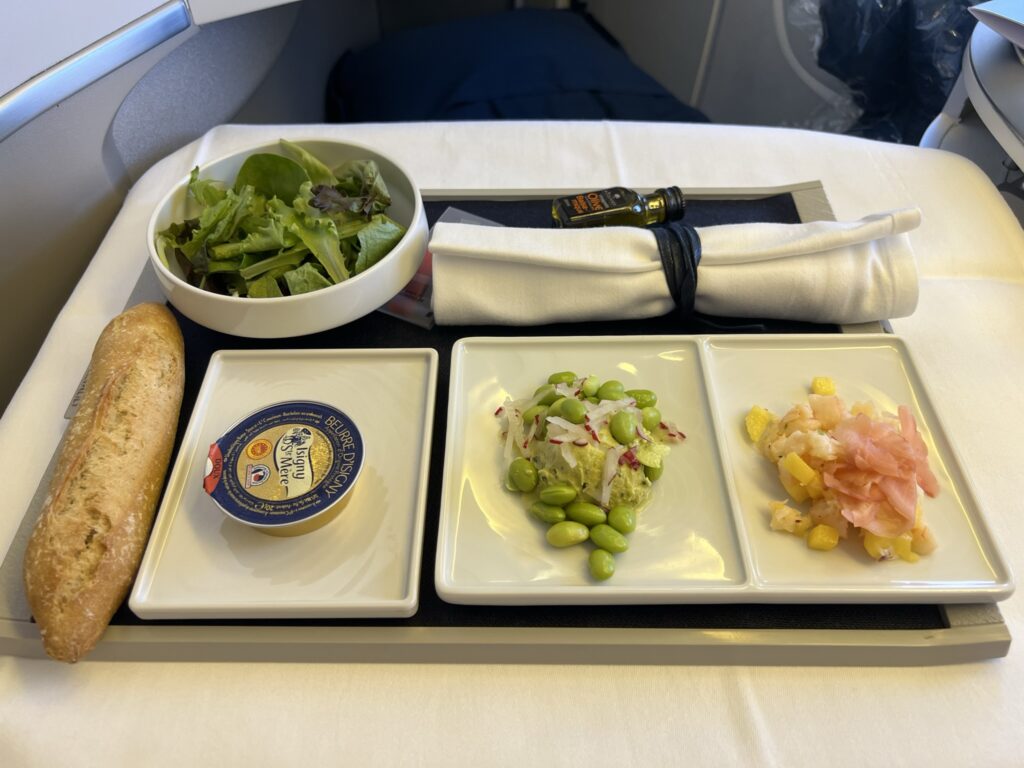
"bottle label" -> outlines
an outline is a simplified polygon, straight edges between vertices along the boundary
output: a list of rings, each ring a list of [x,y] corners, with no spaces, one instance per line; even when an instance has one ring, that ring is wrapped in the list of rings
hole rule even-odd
[[[615,218],[623,214],[629,215],[642,212],[637,206],[640,202],[638,196],[629,190],[621,187],[615,187],[602,190],[591,191],[557,199],[553,204],[553,215],[558,226],[590,226],[613,222]]]
[[[568,199],[575,215],[581,215],[600,212],[621,207],[627,204],[625,192],[621,187],[578,194]]]

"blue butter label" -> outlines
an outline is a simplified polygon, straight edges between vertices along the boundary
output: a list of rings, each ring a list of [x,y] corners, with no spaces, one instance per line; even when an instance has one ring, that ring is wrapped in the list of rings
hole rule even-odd
[[[355,482],[362,466],[364,453],[363,439],[354,422],[343,412],[325,404],[308,401],[296,401],[271,405],[247,417],[229,430],[210,447],[204,486],[208,494],[231,516],[250,524],[269,526],[293,524],[310,518],[324,511],[345,496]]]

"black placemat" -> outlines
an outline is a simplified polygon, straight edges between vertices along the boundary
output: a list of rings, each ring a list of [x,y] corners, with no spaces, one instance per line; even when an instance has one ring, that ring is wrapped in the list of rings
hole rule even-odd
[[[783,193],[754,199],[693,199],[687,200],[685,222],[697,227],[738,223],[800,223],[800,218],[792,194]],[[501,223],[506,226],[548,228],[552,226],[551,199],[522,199],[518,200],[433,200],[424,202],[425,212],[431,225],[450,205],[472,214]]]
[[[429,470],[418,610],[412,618],[400,619],[213,620],[142,621],[123,604],[113,619],[113,624],[364,626],[701,628],[771,629],[935,629],[947,626],[938,605],[775,605],[771,604],[568,606],[462,606],[445,603],[434,590],[434,570],[446,433],[451,351],[457,339],[474,336],[556,336],[692,334],[744,332],[789,333],[837,333],[837,326],[781,321],[696,317],[683,319],[673,313],[653,319],[552,324],[527,328],[503,326],[439,326],[428,330],[376,311],[340,328],[288,340],[244,338],[213,332],[175,312],[185,339],[186,374],[185,391],[174,452],[176,456],[212,353],[220,349],[313,348],[361,348],[434,347],[439,353],[437,394]],[[689,203],[686,220],[696,226],[761,221],[796,223],[800,221],[791,195],[784,194],[753,200],[695,200]],[[427,219],[432,224],[449,206],[511,226],[550,226],[550,200],[481,201],[453,200],[426,203]]]

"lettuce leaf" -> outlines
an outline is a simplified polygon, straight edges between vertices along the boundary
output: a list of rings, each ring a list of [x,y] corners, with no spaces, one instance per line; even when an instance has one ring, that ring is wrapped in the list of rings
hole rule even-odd
[[[358,274],[373,266],[391,251],[405,233],[405,228],[385,215],[379,214],[373,217],[370,224],[360,230],[356,236],[359,244],[358,255],[355,262],[354,273]]]
[[[310,153],[300,146],[284,139],[279,140],[280,145],[290,157],[302,167],[313,185],[321,185],[334,186],[339,182],[328,167]]]
[[[391,202],[390,195],[374,160],[353,160],[343,164],[334,171],[339,181],[334,185],[321,184],[314,186],[312,204],[324,212],[332,214],[344,213],[356,213],[368,219],[375,214],[384,212]]]
[[[349,278],[350,274],[346,266],[341,252],[336,228],[333,221],[328,216],[310,214],[316,211],[303,203],[300,210],[294,209],[277,200],[271,200],[268,204],[268,208],[281,222],[284,226],[301,240],[323,266],[334,283],[338,283]],[[301,198],[296,198],[296,204],[302,203]]]
[[[197,166],[191,171],[188,189],[189,194],[203,206],[211,206],[216,204],[224,198],[227,192],[221,183],[216,181],[203,180],[199,178],[199,167]]]
[[[208,261],[207,269],[208,274],[230,272],[237,272],[241,266],[241,258],[236,259],[216,260]]]
[[[311,263],[307,262],[283,275],[290,294],[294,295],[314,291],[332,285]]]
[[[248,296],[252,298],[265,298],[280,297],[284,295],[281,290],[276,279],[271,276],[267,275],[248,282]]]
[[[283,267],[285,271],[298,266],[304,261],[309,254],[309,249],[301,247],[247,263],[245,259],[238,270],[244,279],[251,280],[259,276]]]
[[[280,218],[267,214],[263,218],[250,220],[247,225],[248,233],[244,239],[215,245],[210,250],[212,259],[232,258],[239,255],[270,251],[293,247],[298,241],[297,236],[285,227]]]
[[[292,159],[275,154],[257,153],[248,157],[239,170],[233,189],[239,194],[245,186],[251,186],[255,191],[269,199],[275,197],[289,203],[297,196],[302,185],[310,182],[309,176],[304,168]]]
[[[255,194],[252,186],[245,186],[239,194],[227,189],[224,197],[217,203],[204,209],[200,215],[197,228],[192,231],[190,240],[179,245],[183,253],[195,263],[196,254],[208,244],[213,245],[224,242],[235,236],[242,219],[251,214],[251,207],[255,202]],[[213,254],[208,255],[215,258]]]

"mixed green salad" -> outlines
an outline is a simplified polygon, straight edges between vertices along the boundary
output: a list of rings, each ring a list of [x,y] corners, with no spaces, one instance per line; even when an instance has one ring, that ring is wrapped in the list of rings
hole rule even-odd
[[[369,269],[387,255],[405,234],[405,228],[385,214],[392,199],[374,160],[350,160],[332,169],[301,147],[282,139],[279,143],[287,156],[267,153],[252,154],[243,163],[232,186],[199,177],[199,167],[192,170],[187,193],[203,207],[199,216],[171,225],[156,235],[157,252],[167,268],[176,263],[189,284],[224,295],[264,298],[302,294],[337,284]]]

